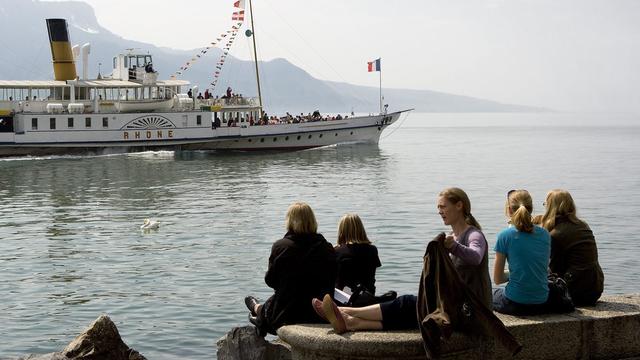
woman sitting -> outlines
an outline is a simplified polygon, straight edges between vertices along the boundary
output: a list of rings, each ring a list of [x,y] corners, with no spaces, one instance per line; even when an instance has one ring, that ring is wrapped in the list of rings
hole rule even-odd
[[[333,293],[336,276],[336,261],[334,248],[322,235],[317,233],[317,223],[313,211],[306,203],[298,202],[289,206],[286,217],[286,226],[287,232],[282,239],[275,242],[272,247],[268,268],[265,278],[265,283],[276,291],[264,304],[260,304],[253,296],[247,296],[244,301],[250,311],[250,320],[259,330],[263,336],[267,332],[275,335],[278,328],[286,324],[307,323],[316,323],[320,321],[311,305],[311,300],[327,293]]]
[[[368,238],[364,227],[360,217],[356,214],[345,214],[341,219],[338,226],[338,237],[336,251],[338,271],[335,287],[341,290],[346,286],[353,291],[360,285],[370,293],[375,295],[375,278],[376,268],[381,266],[376,246],[372,245]]]
[[[480,226],[471,213],[471,206],[468,196],[461,188],[449,188],[442,191],[439,195],[437,205],[438,212],[445,225],[451,226],[452,234],[447,237],[444,245],[451,254],[452,260],[462,279],[481,300],[490,308],[491,304],[491,286],[488,269],[488,246]],[[416,308],[417,300],[416,295],[403,295],[392,301],[360,308],[346,307],[337,307],[329,295],[325,295],[323,302],[318,299],[312,300],[315,311],[331,323],[336,333],[341,333],[352,330],[383,329],[387,330],[402,329],[415,329],[419,327]]]
[[[550,252],[550,237],[548,232],[541,227],[533,224],[531,215],[533,208],[531,196],[526,190],[511,190],[507,195],[507,200],[505,208],[506,215],[510,218],[510,226],[499,233],[495,247],[496,255],[494,266],[494,281],[496,285],[508,282],[505,288],[494,289],[493,298],[493,306],[494,310],[502,313],[520,315],[533,314],[545,312],[549,291],[547,277],[547,268]],[[509,263],[509,271],[505,271],[505,260]]]
[[[598,262],[598,252],[594,236],[588,225],[577,217],[575,204],[569,192],[557,189],[549,192],[546,197],[545,206],[546,210],[540,224],[551,233],[551,254],[549,267],[552,272],[557,274],[566,281],[571,297],[575,305],[594,305],[600,297],[603,291],[604,279],[604,274]]]

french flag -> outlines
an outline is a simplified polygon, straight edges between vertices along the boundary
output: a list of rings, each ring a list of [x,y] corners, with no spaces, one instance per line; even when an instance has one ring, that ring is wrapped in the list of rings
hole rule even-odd
[[[381,70],[381,59],[379,58],[377,59],[367,63],[368,65],[368,72],[382,71]]]

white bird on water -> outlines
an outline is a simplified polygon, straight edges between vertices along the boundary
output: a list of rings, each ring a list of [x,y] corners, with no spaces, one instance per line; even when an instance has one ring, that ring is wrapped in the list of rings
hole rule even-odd
[[[140,226],[140,229],[145,230],[156,230],[159,228],[160,222],[154,220],[146,219],[145,218],[143,225]]]

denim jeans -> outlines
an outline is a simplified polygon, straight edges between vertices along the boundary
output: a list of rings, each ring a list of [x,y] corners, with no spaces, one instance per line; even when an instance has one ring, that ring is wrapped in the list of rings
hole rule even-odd
[[[497,288],[493,290],[493,310],[501,313],[515,315],[533,315],[547,312],[546,302],[541,304],[522,304],[511,300],[506,296],[504,288]]]

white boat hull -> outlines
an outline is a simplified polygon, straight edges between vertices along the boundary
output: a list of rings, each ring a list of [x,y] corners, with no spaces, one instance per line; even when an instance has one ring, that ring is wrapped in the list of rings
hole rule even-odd
[[[51,131],[19,131],[15,133],[0,133],[0,157],[30,155],[34,156],[71,153],[130,152],[156,150],[239,150],[243,151],[262,150],[290,150],[305,149],[344,143],[378,143],[382,131],[397,120],[403,112],[397,112],[392,114],[355,117],[344,120],[322,121],[291,124],[213,128],[209,126],[211,119],[202,117],[200,122],[207,125],[194,126],[189,118],[182,113],[144,114],[97,114],[101,118],[119,119],[120,123],[108,129],[91,130],[79,129],[58,129]],[[205,113],[199,112],[190,115],[198,114],[204,117]]]

